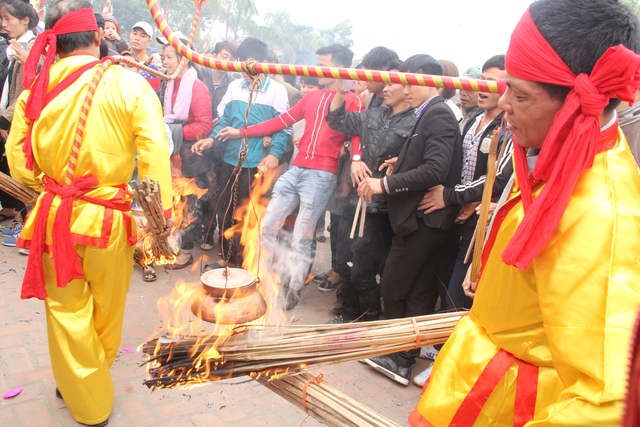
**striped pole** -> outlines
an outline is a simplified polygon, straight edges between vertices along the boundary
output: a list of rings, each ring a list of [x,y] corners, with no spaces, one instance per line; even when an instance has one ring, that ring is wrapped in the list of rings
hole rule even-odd
[[[205,56],[193,51],[176,37],[166,21],[156,0],[145,0],[156,25],[172,46],[185,58],[206,67],[226,71],[247,73],[251,75],[262,74],[274,74],[298,76],[305,76],[388,83],[394,83],[406,85],[414,85],[463,90],[500,93],[497,81],[492,81],[420,74],[344,68],[263,63],[253,62],[222,61]]]
[[[111,57],[104,60],[104,61],[96,71],[91,81],[81,109],[81,113],[72,148],[70,160],[65,179],[65,184],[70,186],[75,176],[76,166],[78,159],[79,153],[83,139],[89,110],[95,93],[96,88],[106,70],[112,63]]]

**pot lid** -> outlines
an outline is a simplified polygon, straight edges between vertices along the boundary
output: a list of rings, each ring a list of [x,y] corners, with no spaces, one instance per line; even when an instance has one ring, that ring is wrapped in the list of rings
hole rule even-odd
[[[238,268],[220,268],[218,269],[210,270],[202,274],[201,278],[201,282],[205,285],[215,288],[222,288],[231,289],[238,288],[253,284],[256,280],[256,277],[251,273],[249,271]],[[227,270],[229,273],[227,276]]]

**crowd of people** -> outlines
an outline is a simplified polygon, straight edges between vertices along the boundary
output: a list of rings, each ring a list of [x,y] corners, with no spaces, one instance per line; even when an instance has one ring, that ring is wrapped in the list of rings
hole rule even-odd
[[[181,63],[183,56],[159,35],[160,53],[148,54],[155,31],[147,22],[134,23],[125,42],[116,17],[96,15],[81,29],[67,29],[65,17],[88,19],[85,0],[62,0],[54,5],[44,27],[58,38],[58,61],[46,63],[53,50],[37,44],[38,18],[32,6],[25,0],[1,0],[0,79],[0,137],[5,145],[1,170],[46,195],[27,219],[24,205],[0,192],[0,219],[14,219],[13,227],[2,230],[4,246],[18,246],[34,269],[23,285],[23,297],[47,298],[52,359],[70,360],[77,356],[65,353],[67,346],[78,345],[101,366],[94,377],[79,379],[71,362],[54,366],[56,381],[76,420],[89,425],[106,425],[113,393],[89,404],[100,382],[109,381],[108,367],[117,351],[126,291],[132,266],[95,279],[111,265],[132,263],[131,196],[122,195],[128,181],[147,174],[170,189],[170,175],[190,178],[207,193],[204,197],[185,196],[185,216],[194,220],[175,233],[181,247],[176,261],[165,268],[177,270],[193,265],[196,244],[204,251],[219,250],[220,261],[206,264],[204,270],[243,265],[243,248],[238,237],[224,233],[236,223],[235,210],[249,199],[252,182],[265,173],[278,173],[260,228],[260,242],[268,265],[281,279],[284,310],[292,310],[301,302],[303,287],[314,281],[321,292],[336,291],[333,324],[411,317],[447,311],[472,310],[446,346],[429,346],[364,360],[367,364],[400,384],[424,386],[435,375],[411,421],[416,425],[445,425],[455,416],[439,394],[448,389],[447,398],[460,401],[451,377],[457,375],[468,390],[496,353],[508,361],[540,366],[540,382],[551,395],[579,400],[583,375],[552,335],[565,340],[578,326],[545,310],[560,312],[565,300],[588,316],[587,327],[600,327],[598,316],[573,300],[572,291],[565,295],[548,285],[559,280],[553,256],[578,264],[581,248],[568,242],[561,252],[545,248],[558,230],[571,235],[572,225],[587,234],[578,218],[569,225],[561,221],[565,212],[586,217],[593,199],[571,191],[601,184],[595,177],[578,180],[582,173],[596,174],[606,168],[598,153],[625,151],[608,163],[638,174],[616,125],[618,116],[636,160],[640,143],[634,103],[637,87],[609,88],[606,97],[623,99],[597,108],[571,97],[590,91],[578,76],[595,74],[600,57],[613,46],[624,45],[629,52],[639,50],[637,21],[625,7],[601,0],[585,6],[584,23],[565,21],[570,0],[535,2],[518,27],[542,31],[539,51],[556,50],[570,82],[534,76],[538,58],[530,59],[521,45],[534,42],[516,32],[508,53],[495,55],[461,73],[453,62],[420,53],[401,60],[392,48],[377,46],[363,56],[358,68],[506,82],[506,94],[384,83],[343,81],[339,79],[238,74]],[[55,157],[71,149],[72,137],[57,150],[52,141],[73,133],[77,121],[59,98],[37,104],[38,81],[29,51],[35,44],[45,58],[40,73],[48,73],[49,82],[72,89],[76,79],[89,81],[88,74],[78,75],[71,69],[93,66],[86,49],[95,57],[120,55],[177,78],[165,82],[128,64],[110,67],[103,78],[114,83],[102,92],[97,90],[96,110],[105,115],[121,115],[117,131],[107,131],[98,117],[86,122],[87,141],[77,156],[80,173],[96,180],[87,185],[72,174],[65,184],[66,163]],[[471,248],[484,188],[492,139],[498,140],[497,172],[491,195],[499,208],[483,257],[483,285],[477,290],[468,277]],[[87,291],[100,304],[120,307],[101,319],[109,333],[73,337],[62,307],[87,298]],[[70,223],[75,245],[65,249],[50,236],[44,209],[63,209],[66,185],[87,205]],[[262,41],[248,36],[238,45],[221,40],[205,55],[220,60],[278,62],[278,56]],[[619,33],[611,32],[587,60],[572,51],[588,52],[585,33],[565,42],[561,29],[574,25],[567,34],[605,16],[624,28]],[[317,66],[352,68],[354,54],[347,46],[333,44],[317,49]],[[565,153],[560,142],[553,156],[540,149],[548,135],[569,140],[589,136],[592,145]],[[324,243],[324,231],[330,234],[331,270],[316,276],[310,274],[318,244]],[[584,280],[606,305],[608,296],[599,266],[586,264],[593,277]],[[601,119],[595,133],[574,135],[572,126],[584,117]],[[83,260],[78,273],[58,266],[60,255],[77,256]],[[109,149],[119,168],[100,158],[107,135],[116,135]],[[411,375],[417,357],[437,360],[422,373]],[[554,171],[537,174],[536,158],[548,168],[559,158],[568,160]],[[111,261],[97,268],[98,248],[115,250]],[[126,283],[109,293],[99,290],[111,280]],[[475,348],[483,353],[465,366],[465,353]],[[638,287],[629,286],[626,304],[638,300]],[[144,267],[144,280],[156,280],[154,265]],[[515,232],[526,243],[516,249],[508,244]],[[43,200],[56,193],[64,196],[53,208]],[[97,36],[78,40],[68,33],[83,31]],[[595,388],[603,370],[589,369]],[[566,126],[553,134],[554,117]],[[582,236],[573,237],[586,244],[599,239]],[[165,214],[168,229],[173,227],[170,209]],[[41,257],[53,247],[54,261]],[[521,222],[534,224],[524,231],[517,227]],[[504,386],[515,394],[515,380]],[[628,64],[635,64],[636,55],[628,53]],[[564,116],[564,105],[577,106]],[[78,288],[71,301],[65,292]],[[573,404],[580,412],[586,403]],[[93,193],[98,186],[110,191]],[[613,184],[608,195],[620,190]],[[560,167],[574,172],[562,175]]]

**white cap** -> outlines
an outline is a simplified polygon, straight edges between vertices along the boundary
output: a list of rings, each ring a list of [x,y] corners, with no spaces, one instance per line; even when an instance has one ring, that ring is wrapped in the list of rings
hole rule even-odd
[[[133,25],[131,29],[139,28],[143,29],[143,31],[150,37],[154,36],[153,35],[153,29],[150,24],[144,21],[139,21]]]
[[[179,31],[177,31],[173,32],[174,36],[178,38],[183,44],[187,44],[188,40],[188,39],[183,33]],[[161,35],[156,38],[157,42],[162,45],[166,45],[169,44],[168,40],[162,35]]]

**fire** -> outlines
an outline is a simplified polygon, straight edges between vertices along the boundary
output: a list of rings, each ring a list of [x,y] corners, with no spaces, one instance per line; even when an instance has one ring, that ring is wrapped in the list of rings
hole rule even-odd
[[[227,364],[218,349],[250,325],[279,325],[287,322],[279,297],[280,278],[266,265],[269,257],[260,246],[261,224],[269,199],[265,197],[278,175],[278,169],[267,172],[261,171],[253,182],[249,198],[235,210],[235,226],[227,231],[225,236],[239,235],[244,248],[242,268],[256,277],[255,287],[266,303],[266,314],[248,323],[228,324],[230,306],[234,303],[236,311],[243,313],[253,309],[250,297],[239,301],[240,289],[222,287],[223,297],[217,299],[213,308],[213,316],[221,321],[217,323],[211,323],[201,320],[203,307],[197,303],[203,292],[203,284],[179,282],[168,297],[160,299],[158,305],[165,324],[149,341],[157,338],[153,351],[147,351],[153,355],[147,369],[150,378],[171,377],[176,380],[169,384],[159,382],[153,386],[157,388],[178,386],[189,387],[206,382],[228,378],[232,375],[233,367]],[[178,199],[184,209],[183,198],[175,193],[203,195],[206,190],[197,191],[194,180],[174,177],[174,211],[177,223],[188,224],[189,212],[178,221],[178,216],[182,211],[175,203]],[[182,363],[171,364],[172,351],[188,352],[191,357],[188,365]],[[280,377],[289,373],[277,371],[251,374],[255,377]],[[183,340],[186,346],[173,347],[168,358],[164,344]],[[229,269],[219,270],[221,275],[235,274]]]
[[[186,178],[178,172],[174,171],[172,175],[173,205],[173,213],[175,221],[174,229],[173,231],[184,229],[195,220],[195,216],[190,211],[188,201],[188,196],[194,195],[199,199],[207,193],[209,189],[203,189],[198,186],[195,178]]]

